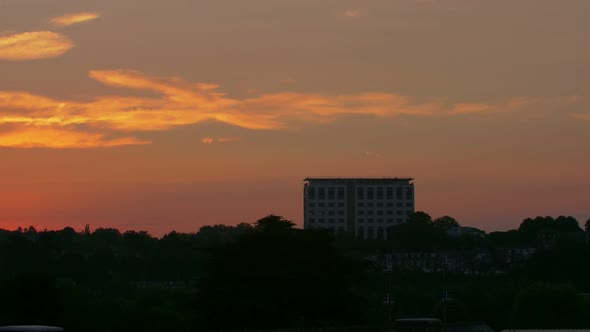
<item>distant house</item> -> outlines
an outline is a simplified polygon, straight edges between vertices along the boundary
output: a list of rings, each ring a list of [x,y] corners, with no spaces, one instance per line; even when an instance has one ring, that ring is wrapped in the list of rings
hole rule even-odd
[[[494,265],[500,268],[509,268],[513,266],[524,262],[531,258],[537,251],[537,248],[530,247],[526,246],[514,246],[512,247],[497,248],[494,253]]]
[[[553,229],[549,228],[545,228],[537,231],[537,246],[540,248],[548,248],[552,247],[561,242],[578,243],[584,243],[586,235],[584,231],[557,231]]]

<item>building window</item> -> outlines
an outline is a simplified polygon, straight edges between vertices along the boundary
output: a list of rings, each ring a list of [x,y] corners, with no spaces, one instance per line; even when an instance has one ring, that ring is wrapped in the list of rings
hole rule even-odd
[[[309,218],[308,220],[310,224],[316,223],[315,222],[315,218]]]
[[[316,204],[314,203],[309,203],[308,206],[312,208],[316,206]]]
[[[369,215],[373,215],[374,213],[374,211],[372,210],[368,210],[367,213]]]
[[[394,206],[393,202],[389,202],[385,205],[388,207],[393,207]]]
[[[374,219],[372,218],[368,218],[367,222],[368,220],[368,223],[372,223],[370,224],[374,223]]]
[[[328,188],[328,199],[330,200],[334,200],[335,198],[335,189],[333,188]]]
[[[375,204],[377,205],[375,206],[379,207],[383,207],[383,203],[381,202],[379,202]]]
[[[359,210],[358,213],[360,215],[365,215],[365,211],[363,210]]]
[[[403,191],[401,187],[397,187],[396,190],[396,198],[400,200],[403,199]]]
[[[318,188],[318,199],[321,200],[325,200],[325,189],[323,188]]]
[[[308,198],[311,199],[315,199],[315,188],[311,187],[308,187]]]
[[[340,202],[339,204],[338,202],[338,207],[344,207],[344,203]]]
[[[358,203],[358,207],[363,207],[366,205],[364,203],[360,202]]]
[[[338,213],[338,215],[343,216],[344,215],[344,211],[343,210],[339,210]]]
[[[397,218],[397,223],[399,224],[403,223],[403,219],[401,218]]]
[[[367,227],[367,234],[368,232],[367,237],[369,239],[373,239],[374,237],[374,228],[372,226],[368,226],[370,227]]]
[[[334,203],[328,203],[328,207],[334,207]]]
[[[393,210],[387,210],[386,214],[387,212],[387,215],[393,215],[393,213],[394,215]]]
[[[346,221],[342,218],[341,218],[337,220],[339,221],[338,222],[342,224]]]
[[[343,200],[344,198],[344,188],[341,188],[341,187],[337,189],[338,198],[339,200]]]
[[[377,230],[377,238],[380,239],[384,239],[384,231],[382,227],[378,227]]]
[[[397,202],[396,205],[398,208],[403,206],[404,205],[400,202]]]
[[[323,203],[318,203],[318,207],[322,207],[321,208],[325,207],[325,204]]]
[[[318,223],[323,224],[325,223],[325,220],[323,218],[319,218],[318,221]]]
[[[406,205],[406,207],[411,208],[413,207],[413,203],[411,202],[407,202]]]
[[[362,200],[363,198],[364,200],[364,188],[357,188],[357,198]]]
[[[372,200],[374,199],[374,188],[372,187],[368,187],[367,190],[367,199]]]
[[[379,187],[377,188],[376,189],[376,195],[378,200],[383,200],[384,196],[383,187]]]
[[[365,220],[366,219],[360,218],[358,220],[359,225],[360,224],[364,224]]]
[[[374,203],[372,202],[370,202],[366,204],[368,205],[366,206],[370,207],[374,207]]]
[[[335,223],[335,220],[331,218],[328,220],[328,223],[333,224]]]
[[[328,215],[332,215],[331,216],[335,215],[335,211],[331,210],[329,210],[328,213]]]
[[[383,214],[383,210],[377,210],[376,213],[377,211],[377,215],[382,216]]]
[[[386,190],[386,195],[388,200],[394,199],[393,198],[393,187],[387,187]]]
[[[394,219],[392,218],[388,218],[387,221],[388,224],[393,224],[394,223]]]
[[[412,199],[413,195],[413,189],[410,187],[409,186],[406,190],[406,198],[408,199]]]

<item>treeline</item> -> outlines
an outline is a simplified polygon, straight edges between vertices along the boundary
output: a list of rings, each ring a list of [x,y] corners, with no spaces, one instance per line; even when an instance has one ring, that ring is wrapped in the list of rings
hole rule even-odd
[[[452,217],[432,218],[424,212],[417,212],[404,224],[391,228],[388,241],[362,241],[346,234],[332,234],[326,231],[295,229],[293,223],[278,216],[268,216],[252,224],[203,226],[195,233],[169,233],[158,239],[144,232],[100,228],[78,232],[71,228],[55,231],[38,231],[31,227],[14,231],[0,230],[0,325],[27,324],[48,324],[64,326],[69,331],[190,331],[352,326],[387,326],[395,317],[446,317],[449,323],[482,321],[496,328],[571,328],[590,327],[590,300],[582,294],[590,291],[590,248],[586,242],[570,239],[583,239],[584,232],[573,217],[540,217],[524,220],[517,230],[487,234],[451,235],[450,230],[461,226]],[[494,251],[508,247],[535,247],[538,251],[528,260],[498,274],[492,261],[487,274],[467,275],[444,270],[429,273],[398,268],[386,272],[379,260],[367,259],[397,252]]]
[[[120,232],[115,229],[86,229],[79,233],[70,228],[57,231],[37,231],[31,227],[15,231],[0,231],[0,325],[29,324],[46,324],[63,326],[69,331],[182,331],[298,327],[349,326],[366,323],[364,280],[369,266],[364,260],[349,256],[335,247],[333,235],[325,231],[306,231],[294,228],[293,223],[276,216],[269,216],[254,223],[235,226],[204,226],[195,234],[170,233],[158,239],[145,232]]]

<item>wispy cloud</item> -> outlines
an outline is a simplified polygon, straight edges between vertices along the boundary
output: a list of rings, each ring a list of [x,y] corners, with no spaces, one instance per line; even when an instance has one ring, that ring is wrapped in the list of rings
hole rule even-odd
[[[222,143],[227,143],[240,141],[240,138],[236,137],[222,137],[217,139],[217,142]]]
[[[236,137],[225,137],[215,138],[209,137],[205,137],[201,139],[201,142],[204,144],[223,143],[227,143],[239,141],[240,139]]]
[[[342,14],[343,16],[351,18],[356,18],[360,16],[361,14],[361,12],[359,10],[355,9],[348,9],[342,12]]]
[[[205,137],[201,139],[201,142],[204,144],[212,144],[215,140],[213,138],[209,137]]]
[[[449,112],[449,114],[468,114],[479,113],[488,111],[492,108],[490,105],[477,103],[458,103],[453,106],[453,107]]]
[[[147,144],[150,142],[131,137],[108,138],[106,135],[97,133],[90,133],[74,130],[62,129],[58,127],[35,127],[26,126],[18,128],[14,128],[11,130],[0,130],[0,147],[27,148],[87,148],[108,147],[143,144]]]
[[[61,34],[49,31],[35,31],[8,35],[6,36],[0,36],[0,60],[20,61],[40,59],[51,58],[62,55],[74,47],[74,43],[67,37]]]
[[[83,12],[79,13],[69,14],[57,17],[52,17],[49,21],[52,25],[62,27],[66,27],[75,24],[91,21],[99,18],[102,14],[95,12]]]
[[[590,113],[574,113],[573,116],[574,118],[582,120],[590,120]]]
[[[389,118],[401,115],[455,115],[488,112],[503,108],[511,110],[526,104],[526,100],[517,99],[498,105],[471,103],[446,104],[440,101],[417,103],[405,96],[388,93],[366,93],[337,95],[289,92],[265,94],[245,99],[233,99],[218,91],[217,85],[188,82],[178,78],[161,78],[148,76],[136,71],[115,70],[111,71],[91,71],[88,76],[106,85],[156,93],[154,97],[122,96],[104,96],[86,101],[57,100],[24,92],[0,91],[0,146],[29,147],[37,146],[56,147],[98,147],[148,143],[132,137],[134,132],[167,130],[178,126],[189,125],[209,121],[217,121],[252,130],[277,130],[289,128],[292,124],[311,123],[327,123],[346,115],[362,115]],[[200,141],[205,144],[231,142],[235,138],[217,138],[205,137]]]

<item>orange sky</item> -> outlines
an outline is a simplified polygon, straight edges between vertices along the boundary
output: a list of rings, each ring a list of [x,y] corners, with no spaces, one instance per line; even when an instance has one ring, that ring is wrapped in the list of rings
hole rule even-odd
[[[582,223],[590,217],[590,46],[587,42],[589,2],[585,0],[551,1],[396,0],[252,1],[59,0],[45,3],[34,0],[3,0],[0,7],[0,227],[12,229],[32,225],[40,229],[90,225],[147,230],[159,236],[171,230],[194,231],[203,224],[251,222],[272,212],[302,223],[302,179],[309,176],[415,176],[416,208],[436,216],[451,215],[462,223],[491,231],[517,227],[523,218],[539,215],[573,215]]]

